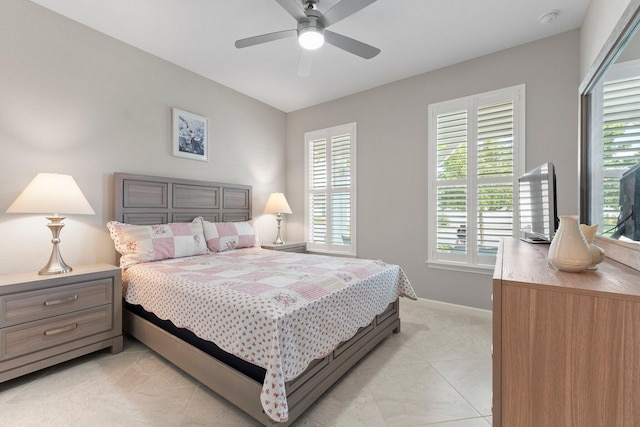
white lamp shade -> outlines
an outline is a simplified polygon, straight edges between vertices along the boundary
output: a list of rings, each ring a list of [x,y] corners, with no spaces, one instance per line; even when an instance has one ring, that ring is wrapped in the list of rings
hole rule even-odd
[[[39,173],[5,212],[10,213],[67,214],[96,214],[71,175],[67,175],[54,173]]]
[[[283,193],[272,193],[269,198],[263,213],[268,214],[275,214],[279,213],[283,214],[291,214],[292,211]]]

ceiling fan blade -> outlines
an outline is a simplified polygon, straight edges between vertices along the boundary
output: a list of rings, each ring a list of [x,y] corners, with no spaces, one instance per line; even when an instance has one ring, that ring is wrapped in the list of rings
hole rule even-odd
[[[321,23],[325,28],[342,20],[375,2],[377,0],[343,0],[338,3],[322,14],[321,18],[319,19]],[[277,0],[281,2],[286,0]]]
[[[238,40],[234,43],[236,48],[243,48],[272,41],[297,35],[297,30],[294,29],[290,30],[285,30],[261,35]]]
[[[298,21],[302,20],[306,20],[307,18],[301,5],[302,4],[300,1],[292,0],[276,0],[276,2],[292,16]]]
[[[325,41],[341,49],[366,59],[370,59],[381,53],[380,49],[374,47],[359,41],[327,30],[325,30]]]
[[[298,76],[303,77],[307,77],[310,75],[312,60],[312,51],[305,49],[301,49],[299,58],[298,67]]]

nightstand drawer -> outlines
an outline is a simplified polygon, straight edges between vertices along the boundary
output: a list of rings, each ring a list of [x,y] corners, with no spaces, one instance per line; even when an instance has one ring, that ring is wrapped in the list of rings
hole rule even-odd
[[[113,278],[106,278],[93,281],[84,282],[47,289],[8,295],[0,297],[0,327],[8,326],[58,315],[107,304],[113,301]]]
[[[113,321],[112,316],[112,306],[108,305],[95,309],[91,309],[69,315],[59,316],[41,321],[7,328],[0,330],[0,360],[8,359],[58,345],[108,330],[112,328]]]

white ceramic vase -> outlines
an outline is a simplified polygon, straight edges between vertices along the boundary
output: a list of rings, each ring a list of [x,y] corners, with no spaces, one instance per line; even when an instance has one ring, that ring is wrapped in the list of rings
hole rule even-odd
[[[578,221],[578,217],[574,215],[561,215],[559,227],[551,243],[548,254],[550,262],[559,270],[569,272],[580,272],[586,269],[591,263],[591,255],[589,247],[579,227]]]
[[[587,269],[592,270],[597,269],[597,265],[603,261],[605,257],[604,250],[595,244],[595,237],[597,232],[598,224],[590,226],[585,224],[580,224],[579,226],[582,233],[586,240],[590,250],[591,258],[591,262]]]

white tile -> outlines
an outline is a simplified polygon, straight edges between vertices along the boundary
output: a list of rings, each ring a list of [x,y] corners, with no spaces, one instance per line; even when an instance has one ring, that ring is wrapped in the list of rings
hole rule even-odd
[[[388,425],[411,426],[463,418],[480,417],[480,413],[476,411],[470,403],[447,382],[427,362],[415,365],[409,365],[381,366],[379,372],[374,375],[367,386],[367,391],[373,395]]]
[[[480,358],[449,361],[431,362],[432,366],[460,393],[471,403],[478,412],[485,416],[491,416],[492,382],[492,362],[491,357],[484,357]]]
[[[485,418],[472,418],[470,419],[465,419],[445,422],[441,423],[429,424],[429,427],[486,427],[490,426]]]
[[[336,427],[340,426],[359,427],[383,426],[387,425],[384,417],[378,404],[373,397],[365,393],[346,401],[337,397],[330,392],[312,406],[295,424],[296,427]],[[350,379],[345,379],[346,383]]]
[[[432,330],[424,332],[419,332],[407,337],[407,345],[414,349],[427,361],[436,361],[466,359],[478,357],[490,357],[491,351],[491,340],[492,338],[491,329],[484,325],[466,325],[451,327],[445,330]]]
[[[12,399],[30,385],[34,380],[43,375],[48,371],[46,370],[42,370],[36,372],[19,377],[5,382],[0,384],[0,404],[5,403]]]

